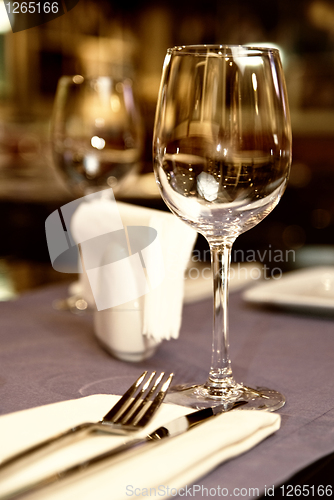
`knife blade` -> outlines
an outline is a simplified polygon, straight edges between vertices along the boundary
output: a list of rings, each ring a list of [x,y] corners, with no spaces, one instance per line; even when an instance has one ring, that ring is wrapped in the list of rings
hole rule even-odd
[[[159,427],[145,437],[131,440],[124,444],[102,453],[94,456],[68,468],[58,471],[47,477],[34,481],[0,497],[0,500],[13,500],[19,498],[23,495],[34,492],[40,489],[58,481],[69,477],[92,466],[112,458],[121,456],[131,450],[139,449],[151,444],[157,444],[166,438],[171,438],[187,432],[195,426],[205,422],[213,417],[222,413],[230,411],[236,408],[247,404],[247,401],[242,400],[231,403],[226,403],[212,407],[205,408],[179,417]],[[108,433],[108,422],[103,422],[96,425],[96,430],[104,433]]]
[[[231,410],[243,405],[247,404],[247,401],[240,400],[233,403],[227,403],[202,409],[177,418],[158,428],[146,437],[146,441],[162,439],[168,437],[174,437],[187,431],[199,424],[214,416]]]

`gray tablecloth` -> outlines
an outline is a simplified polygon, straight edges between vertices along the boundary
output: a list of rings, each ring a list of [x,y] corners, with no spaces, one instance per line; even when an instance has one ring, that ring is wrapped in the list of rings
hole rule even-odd
[[[197,492],[191,498],[208,498],[210,488],[226,488],[232,495],[246,498],[254,498],[285,481],[295,473],[309,464],[334,450],[334,319],[256,309],[245,304],[238,293],[230,296],[230,327],[231,355],[235,378],[251,386],[266,386],[284,393],[288,402],[279,412],[282,417],[282,429],[249,452],[224,464],[197,482]],[[181,334],[178,340],[163,343],[153,358],[143,363],[129,364],[113,358],[101,348],[94,336],[91,314],[78,315],[54,310],[51,304],[54,299],[66,296],[65,286],[56,286],[29,293],[15,301],[0,303],[0,413],[5,414],[19,410],[96,393],[108,393],[121,394],[144,369],[155,369],[176,372],[176,382],[193,381],[205,381],[210,362],[212,311],[211,300],[185,305]]]

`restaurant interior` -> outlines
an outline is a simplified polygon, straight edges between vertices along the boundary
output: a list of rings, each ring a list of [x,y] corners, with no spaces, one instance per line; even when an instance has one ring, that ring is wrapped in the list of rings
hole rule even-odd
[[[2,225],[0,248],[1,298],[5,300],[32,288],[70,278],[52,269],[45,237],[45,221],[49,214],[75,197],[53,162],[50,140],[50,123],[58,79],[63,75],[101,76],[118,73],[132,80],[140,108],[144,132],[143,147],[140,161],[139,178],[116,193],[119,199],[144,206],[167,210],[154,185],[152,162],[152,141],[154,117],[163,61],[167,48],[177,45],[206,43],[272,45],[280,49],[287,84],[293,132],[293,162],[288,186],[280,204],[260,225],[240,236],[235,244],[234,261],[240,260],[248,249],[254,249],[266,261],[270,249],[289,256],[279,264],[283,272],[304,267],[334,264],[334,200],[332,187],[334,183],[334,6],[330,0],[296,0],[292,1],[236,0],[178,1],[150,0],[119,2],[111,0],[81,0],[72,10],[54,20],[13,34],[2,3],[1,12],[0,59],[0,206]],[[206,257],[206,243],[199,237],[196,245]],[[268,261],[268,269],[276,264]]]
[[[53,472],[55,497],[32,492],[32,499],[125,499],[134,494],[129,478],[144,487],[166,484],[178,487],[203,482],[194,498],[208,498],[202,488],[215,489],[218,484],[248,499],[268,497],[275,488],[275,498],[309,496],[316,498],[332,495],[334,426],[333,394],[334,181],[334,0],[60,0],[66,13],[27,29],[6,16],[13,3],[0,0],[0,278],[1,323],[0,362],[0,474],[30,447],[40,452],[39,442],[67,429],[78,429],[83,421],[99,422],[140,373],[151,374],[150,383],[159,371],[175,383],[177,395],[190,392],[189,400],[163,400],[177,404],[163,405],[150,435],[160,438],[161,425],[201,406],[197,399],[203,396],[205,410],[230,411],[236,402],[247,406],[194,428],[193,435],[179,436],[160,453],[160,442],[141,459],[140,453],[101,469],[69,482],[62,481],[65,461],[58,455],[57,473]],[[263,194],[246,194],[238,207],[243,233],[234,241],[231,269],[247,268],[249,280],[231,281],[229,312],[226,282],[220,266],[227,266],[228,245],[213,246],[214,294],[210,272],[210,253],[207,241],[170,213],[160,194],[153,171],[152,140],[164,58],[169,47],[201,44],[279,48],[286,83],[292,126],[292,168],[283,197],[276,207],[286,183],[290,158],[290,130],[286,113],[284,84],[279,87],[280,65],[274,50],[237,49],[237,58],[256,54],[257,59],[235,64],[216,47],[201,63],[188,47],[192,70],[201,67],[193,95],[204,95],[209,58],[223,64],[216,88],[227,81],[220,75],[235,71],[237,84],[246,74],[251,97],[234,115],[247,124],[260,122],[257,96],[266,94],[264,132],[263,148],[231,148],[232,168],[240,169],[234,186],[238,186],[241,169],[249,167]],[[88,193],[81,177],[67,170],[65,156],[57,163],[57,103],[65,96],[65,80],[78,88],[86,79],[101,77],[115,81],[116,94],[107,101],[116,124],[122,96],[135,108],[137,134],[123,135],[133,167],[125,177],[110,174],[101,188],[113,188],[117,204],[139,219],[142,207],[159,210],[159,221],[169,217],[167,236],[161,247],[172,271],[162,278],[160,254],[153,251],[145,262],[144,245],[135,253],[142,275],[153,268],[146,289],[126,300],[120,296],[129,285],[119,272],[121,285],[103,289],[106,267],[99,247],[90,246],[104,231],[80,240],[88,246],[75,245],[68,230],[66,251],[61,246],[64,229],[69,227],[66,209]],[[229,160],[220,143],[214,143],[214,155],[198,162],[196,141],[191,160],[165,175],[173,188],[174,176],[189,175],[173,199],[189,200],[186,180],[195,181],[200,208],[230,219],[220,200],[230,201],[221,180]],[[175,141],[191,137],[190,126],[200,124],[198,137],[219,128],[214,119],[197,119],[208,102],[193,99],[194,106],[175,127]],[[109,139],[89,134],[87,159],[80,149],[72,164],[84,164],[87,184],[94,187],[94,178]],[[84,274],[55,265],[55,258],[73,248],[97,253],[101,260]],[[0,481],[0,498],[21,498],[21,484],[5,482]],[[96,272],[97,294],[90,303],[87,274]],[[233,121],[224,107],[233,103],[225,89],[220,95],[224,119]],[[170,167],[180,150],[168,150],[172,140],[163,150]],[[109,299],[108,292],[118,303],[98,308],[96,296]],[[233,374],[229,357],[228,317],[231,317]],[[102,447],[110,453],[109,435],[98,435]],[[89,119],[94,114],[94,100],[82,106]],[[259,282],[250,286],[251,271],[260,269]],[[200,192],[198,180],[203,173],[209,190]],[[104,113],[93,119],[95,128],[104,126]],[[82,215],[80,230],[95,229]],[[70,468],[84,457],[79,447]],[[131,245],[121,220],[120,232],[128,238],[121,250]],[[206,172],[210,161],[216,174],[220,182]],[[190,271],[202,273],[202,280],[191,279]],[[131,260],[131,253],[117,258],[117,263]],[[212,328],[212,295],[214,316],[212,345],[208,333]],[[215,183],[224,189],[210,197]],[[199,163],[202,170],[195,180],[193,173]],[[176,253],[169,262],[169,243]],[[176,135],[186,122],[186,135]],[[29,470],[17,468],[30,481]],[[63,141],[70,151],[72,136]],[[246,219],[253,208],[258,218]],[[166,111],[162,128],[170,125]],[[238,87],[236,109],[242,100]],[[74,124],[81,130],[80,114]],[[248,220],[256,222],[249,232]],[[122,157],[119,147],[113,158]]]

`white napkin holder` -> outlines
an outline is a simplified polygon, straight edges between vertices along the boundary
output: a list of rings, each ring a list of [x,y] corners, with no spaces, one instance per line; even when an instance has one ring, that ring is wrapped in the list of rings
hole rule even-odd
[[[141,207],[115,201],[112,193],[105,189],[99,197],[97,194],[85,196],[72,218],[71,230],[76,243],[80,244],[83,272],[80,276],[82,296],[94,310],[94,328],[97,339],[115,357],[127,361],[139,362],[152,356],[163,339],[178,338],[181,324],[184,288],[184,274],[197,236],[196,232],[170,213]],[[115,231],[122,235],[123,230],[127,233],[129,256],[124,244],[116,243],[111,239],[111,244],[96,246],[94,238],[101,237],[101,241],[110,234],[115,235]],[[147,227],[157,235],[153,240],[147,241],[142,248],[141,234]],[[118,251],[124,252],[125,258],[117,258],[115,263],[110,258],[111,254]]]
[[[101,345],[116,358],[129,362],[139,362],[149,358],[154,355],[161,341],[143,335],[143,320],[144,298],[140,296],[138,299],[109,309],[94,312],[94,328],[95,334]]]

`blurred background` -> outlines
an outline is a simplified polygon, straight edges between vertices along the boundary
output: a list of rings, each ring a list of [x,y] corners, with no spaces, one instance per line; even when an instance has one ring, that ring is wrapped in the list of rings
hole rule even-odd
[[[249,256],[248,249],[258,251],[270,269],[278,267],[284,271],[312,265],[334,265],[334,4],[332,0],[228,0],[123,0],[80,0],[76,7],[64,15],[43,25],[12,34],[2,0],[0,6],[0,213],[1,220],[0,255],[1,299],[5,300],[30,288],[70,278],[53,270],[49,258],[45,236],[45,220],[49,214],[74,197],[54,167],[50,150],[50,121],[57,83],[60,76],[79,74],[93,76],[118,73],[131,79],[139,102],[145,131],[145,143],[141,161],[140,181],[124,189],[117,197],[126,201],[165,210],[154,184],[151,149],[154,115],[163,61],[167,48],[174,45],[206,43],[275,45],[280,48],[287,82],[293,129],[293,164],[289,184],[281,203],[260,225],[239,237],[235,245],[236,259]],[[268,251],[278,250],[283,257],[275,262]],[[197,246],[205,250],[205,243],[199,239]]]

